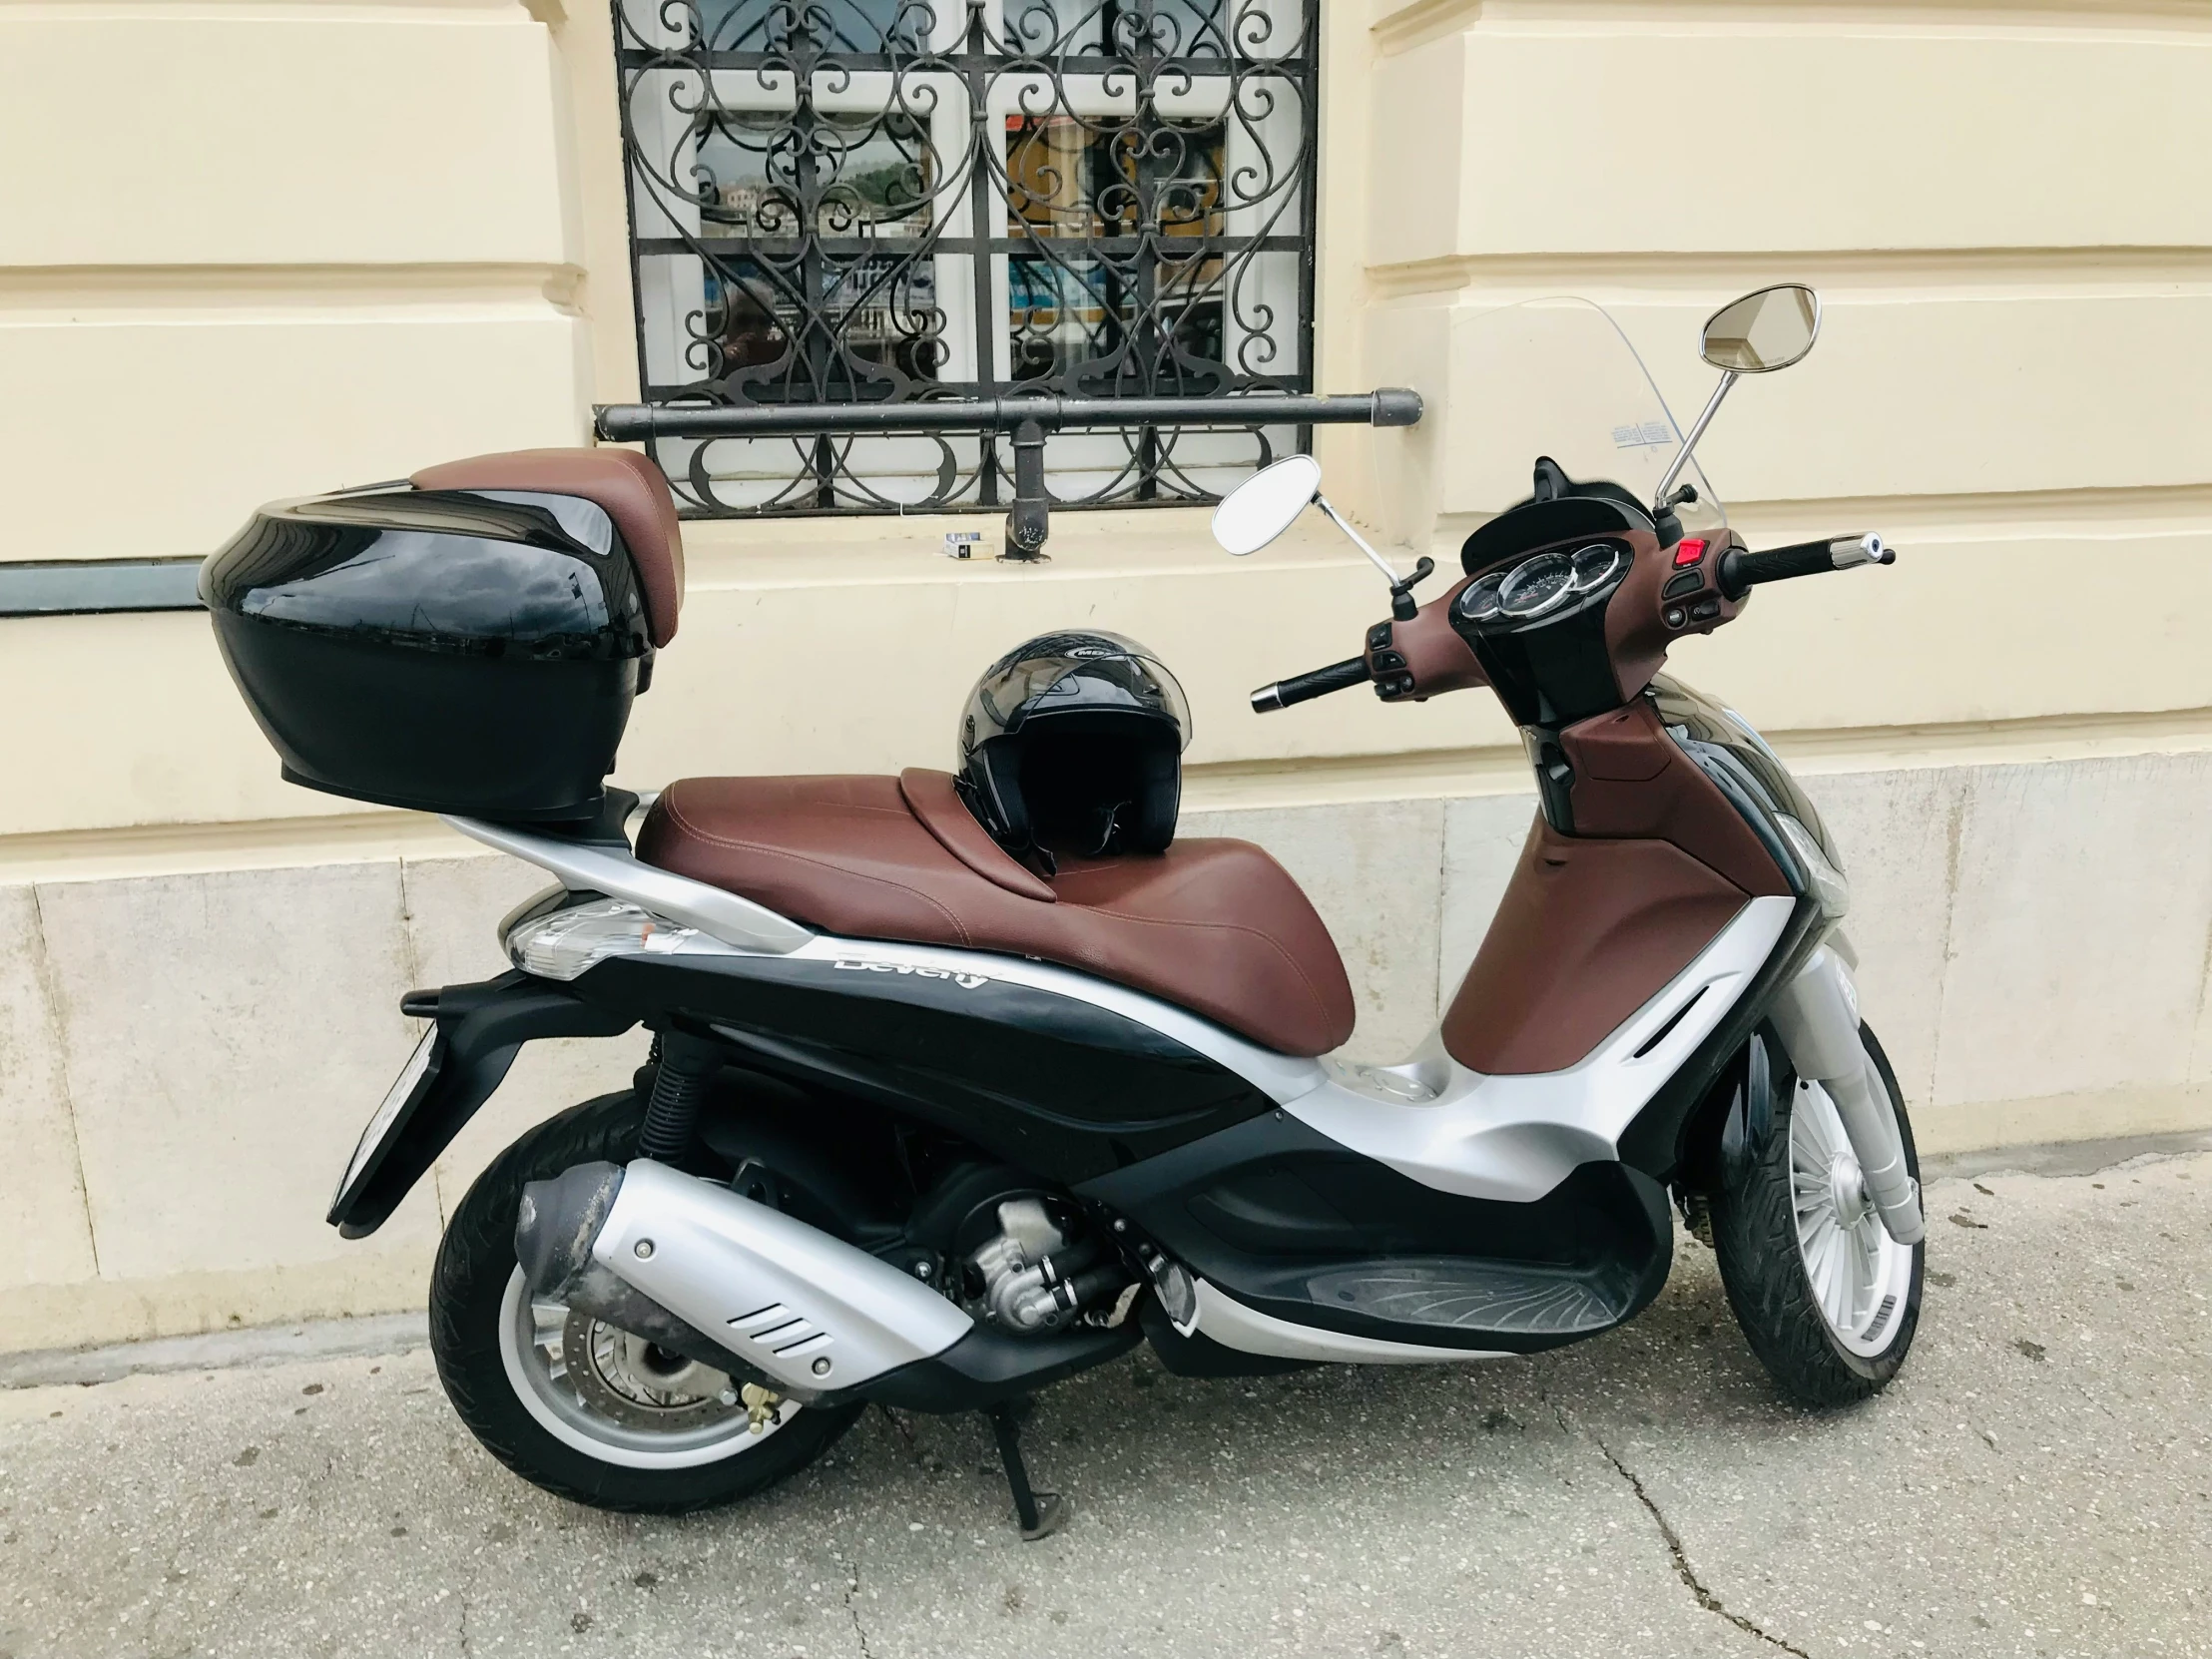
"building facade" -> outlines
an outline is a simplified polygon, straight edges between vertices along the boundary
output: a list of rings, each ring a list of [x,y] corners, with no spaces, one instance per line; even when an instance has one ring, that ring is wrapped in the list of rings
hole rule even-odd
[[[1699,319],[1734,292],[1788,278],[1820,287],[1825,335],[1801,368],[1738,388],[1701,454],[1753,546],[1874,527],[1905,550],[1894,569],[1763,592],[1745,624],[1677,651],[1673,670],[1728,697],[1800,771],[1850,855],[1866,1008],[1897,1062],[1925,1148],[1950,1149],[2212,1127],[2211,651],[2212,361],[2212,12],[2198,1],[1326,0],[1254,14],[1314,31],[1310,279],[1280,275],[1317,390],[1417,386],[1428,415],[1410,431],[1320,430],[1331,495],[1403,559],[1455,550],[1487,510],[1483,439],[1517,391],[1485,372],[1480,317],[1504,303],[1572,291],[1608,306],[1685,425],[1711,383],[1695,352]],[[637,274],[615,19],[596,3],[288,0],[174,8],[57,0],[0,14],[0,385],[8,399],[0,562],[133,561],[208,553],[260,502],[497,449],[589,441],[592,406],[641,395],[641,329],[692,313]],[[546,1111],[626,1083],[643,1041],[533,1049],[437,1172],[372,1242],[344,1246],[320,1222],[327,1186],[413,1037],[400,991],[499,971],[492,922],[541,878],[422,820],[292,789],[232,688],[197,613],[0,616],[0,1200],[16,1246],[0,1264],[0,1346],[33,1348],[417,1306],[440,1219],[490,1153]],[[1133,633],[1177,669],[1196,707],[1185,828],[1261,840],[1306,883],[1344,950],[1362,1005],[1356,1053],[1394,1058],[1429,1025],[1473,951],[1533,810],[1516,736],[1486,699],[1391,708],[1349,695],[1263,721],[1244,707],[1252,686],[1349,654],[1384,602],[1372,567],[1320,525],[1236,563],[1208,542],[1205,508],[1153,496],[1055,516],[1048,564],[940,558],[947,528],[1000,537],[999,508],[694,521],[685,625],[636,713],[617,778],[639,788],[698,773],[877,771],[946,763],[961,696],[984,663],[1027,634],[1068,622]],[[886,363],[906,313],[996,280],[964,359],[1059,373],[1124,301],[1019,244],[1069,237],[1110,261],[1121,222],[1089,192],[1077,101],[1058,111],[984,110],[1013,206],[1002,276],[933,263],[867,324]],[[1236,232],[1227,134],[1173,165],[1191,238]],[[882,161],[853,211],[896,262],[896,220],[940,165]],[[713,339],[735,365],[790,321],[736,269]],[[775,190],[767,168],[717,178],[705,199],[726,233],[762,224]],[[1235,326],[1196,307],[1181,338],[1227,355]],[[1131,15],[1203,20],[1207,0],[1162,0]],[[1217,449],[1206,488],[1249,462]],[[915,475],[887,452],[868,477]]]

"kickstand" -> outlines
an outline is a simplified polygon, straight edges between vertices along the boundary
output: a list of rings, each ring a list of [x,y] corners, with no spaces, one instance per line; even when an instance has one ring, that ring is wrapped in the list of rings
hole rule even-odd
[[[1018,1403],[1001,1401],[987,1410],[1014,1503],[1017,1520],[1023,1541],[1035,1541],[1058,1531],[1068,1519],[1069,1507],[1059,1494],[1033,1491],[1018,1443],[1018,1427],[1028,1401]]]

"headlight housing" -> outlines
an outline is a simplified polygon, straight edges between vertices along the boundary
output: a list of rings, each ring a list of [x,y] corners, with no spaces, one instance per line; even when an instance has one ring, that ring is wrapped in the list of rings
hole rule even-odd
[[[1825,918],[1831,921],[1839,920],[1848,913],[1850,905],[1850,885],[1844,873],[1830,858],[1818,840],[1803,823],[1789,814],[1777,814],[1776,821],[1807,873]]]
[[[663,918],[626,899],[594,898],[552,910],[526,914],[507,928],[503,942],[513,965],[535,976],[564,982],[574,980],[602,960],[619,955],[664,955],[678,953],[701,936],[698,930]]]

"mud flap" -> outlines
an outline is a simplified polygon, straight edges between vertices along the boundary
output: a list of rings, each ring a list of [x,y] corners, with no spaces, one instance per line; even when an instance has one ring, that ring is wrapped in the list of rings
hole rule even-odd
[[[400,1007],[412,1017],[433,1019],[436,1025],[390,1095],[368,1125],[335,1194],[326,1219],[348,1240],[364,1238],[378,1229],[471,1117],[500,1085],[525,1041],[549,1037],[616,1036],[638,1021],[585,1002],[563,987],[516,970],[489,981],[408,993]]]

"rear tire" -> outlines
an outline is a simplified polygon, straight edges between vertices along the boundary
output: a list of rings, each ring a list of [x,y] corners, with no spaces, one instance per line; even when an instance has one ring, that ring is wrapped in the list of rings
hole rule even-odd
[[[1726,1294],[1755,1355],[1787,1393],[1809,1406],[1832,1407],[1858,1402],[1885,1388],[1902,1366],[1916,1335],[1922,1297],[1926,1242],[1906,1248],[1890,1238],[1877,1214],[1853,1215],[1822,1190],[1841,1158],[1849,1158],[1835,1109],[1818,1083],[1796,1079],[1775,1094],[1773,1131],[1756,1156],[1711,1196],[1712,1240]],[[1917,1182],[1920,1172],[1912,1128],[1894,1072],[1871,1029],[1861,1026],[1862,1039],[1895,1111],[1908,1168]]]
[[[608,1327],[563,1318],[559,1307],[531,1297],[519,1274],[513,1236],[523,1185],[587,1161],[627,1162],[634,1155],[643,1108],[627,1091],[580,1104],[530,1131],[500,1155],[469,1189],[440,1242],[431,1288],[429,1331],[440,1381],[460,1417],[490,1452],[515,1473],[560,1496],[609,1510],[679,1513],[742,1499],[798,1471],[826,1451],[860,1413],[859,1404],[822,1410],[787,1401],[754,1433],[736,1384],[723,1376],[651,1349]]]

